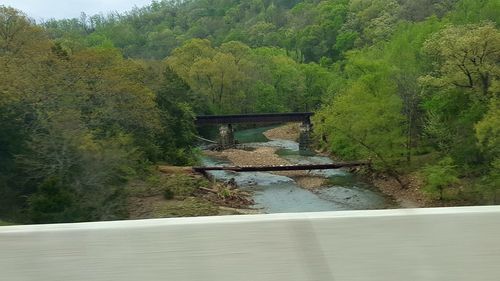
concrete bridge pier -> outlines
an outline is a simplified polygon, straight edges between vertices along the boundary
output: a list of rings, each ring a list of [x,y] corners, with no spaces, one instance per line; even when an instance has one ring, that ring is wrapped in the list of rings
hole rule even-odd
[[[311,141],[312,125],[310,121],[311,120],[309,120],[302,122],[300,126],[299,145],[299,150],[300,154],[305,155],[312,154],[311,147]]]
[[[222,149],[226,149],[235,147],[234,130],[232,126],[232,124],[224,124],[219,127],[219,144],[221,148]]]

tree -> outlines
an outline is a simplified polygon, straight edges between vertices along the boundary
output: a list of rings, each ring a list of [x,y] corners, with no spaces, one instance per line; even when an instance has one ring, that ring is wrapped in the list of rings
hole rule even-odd
[[[58,59],[52,51],[52,45],[43,30],[35,25],[20,11],[0,5],[0,143],[0,213],[20,217],[17,207],[26,201],[20,196],[25,195],[26,189],[18,184],[20,179],[18,176],[19,168],[16,163],[16,156],[26,151],[26,143],[30,136],[30,125],[35,122],[38,108],[44,99],[43,92],[54,89],[58,76],[53,74],[59,69]]]
[[[149,161],[167,160],[172,162],[185,163],[192,159],[193,115],[189,98],[185,99],[176,92],[183,92],[182,84],[178,87],[177,77],[167,77],[162,81],[172,84],[170,89],[152,84],[147,63],[124,59],[120,50],[116,49],[105,35],[94,32],[83,40],[89,47],[83,44],[76,48],[69,48],[65,41],[57,42],[50,40],[44,30],[30,22],[22,13],[2,6],[0,12],[0,73],[2,79],[0,86],[0,201],[2,215],[14,216],[19,222],[66,222],[125,218],[126,214],[123,188],[127,181],[142,174]],[[178,94],[171,99],[172,103],[163,102],[152,90]],[[165,136],[173,146],[164,145],[162,141]],[[96,21],[95,26],[102,24]]]
[[[480,147],[490,155],[490,158],[500,157],[500,98],[495,98],[491,103],[488,111],[485,115],[483,119],[475,125],[476,135]]]
[[[309,63],[300,65],[301,72],[304,77],[304,86],[305,94],[304,92],[303,102],[305,106],[304,111],[310,111],[318,109],[324,96],[325,96],[331,83],[333,74],[325,68],[315,63]]]
[[[357,44],[362,46],[367,44],[371,44],[377,42],[388,39],[392,33],[399,17],[400,9],[399,3],[395,0],[388,1],[384,0],[369,1],[363,0],[355,0],[349,2],[349,13],[348,18],[342,29],[346,31],[352,31],[356,32],[360,35]]]
[[[19,56],[21,52],[25,55],[38,55],[37,52],[42,50],[48,46],[46,38],[41,29],[37,27],[28,19],[26,15],[15,9],[0,5],[0,55],[4,56],[6,55]],[[40,43],[36,41],[40,39]]]
[[[248,40],[249,44],[253,47],[269,46],[274,45],[277,40],[276,35],[277,35],[276,31],[277,29],[275,25],[271,23],[265,22],[259,22],[248,29]]]
[[[500,68],[498,64],[500,57],[500,32],[490,23],[478,24],[448,27],[430,37],[424,45],[424,51],[432,60],[431,72],[427,75],[421,77],[420,81],[425,88],[424,96],[426,109],[429,113],[429,122],[427,126],[429,132],[438,132],[433,137],[435,142],[448,143],[444,150],[451,154],[461,171],[471,173],[470,166],[481,167],[488,156],[478,148],[475,136],[474,125],[483,119],[483,117],[492,101],[498,98],[498,90],[497,86],[500,76]],[[480,170],[473,172],[479,174]],[[442,133],[446,132],[447,136]]]
[[[188,84],[179,77],[170,67],[166,66],[162,74],[160,86],[156,94],[156,101],[160,114],[160,119],[163,129],[158,137],[158,143],[162,150],[163,156],[162,158],[170,163],[181,165],[185,165],[194,162],[195,155],[193,155],[194,145],[194,138],[196,130],[194,124],[194,120],[195,116],[192,107],[199,113],[205,113],[205,109],[206,102],[192,92]]]
[[[500,59],[500,33],[495,27],[493,23],[478,24],[480,25],[451,26],[437,33],[428,40],[425,44],[424,49],[428,55],[435,59],[434,67],[436,71],[420,79],[424,84],[440,88],[458,88],[471,91],[477,94],[479,99],[488,100],[492,95],[491,88],[492,84],[500,78],[500,67],[498,63]]]
[[[187,81],[189,81],[189,74],[191,70],[192,65],[197,61],[203,58],[211,58],[215,55],[216,51],[213,49],[209,40],[193,39],[186,42],[183,46],[178,48],[174,50],[171,56],[167,58],[167,62],[176,72],[182,78]]]
[[[496,97],[491,103],[488,111],[482,120],[475,125],[476,135],[481,150],[486,154],[489,165],[485,167],[487,171],[482,179],[481,187],[492,192],[493,194],[493,203],[497,205],[497,192],[500,187],[500,100]]]
[[[30,220],[37,223],[48,222],[62,222],[83,221],[122,218],[126,215],[120,207],[124,205],[120,200],[123,189],[120,188],[127,179],[134,175],[139,164],[140,154],[133,145],[131,136],[125,134],[106,139],[97,139],[81,120],[78,111],[62,109],[57,112],[46,112],[32,132],[32,139],[27,142],[28,149],[16,157],[16,161],[21,171],[22,178],[21,185],[33,190],[24,195],[28,198]]]
[[[304,77],[300,71],[297,63],[288,57],[284,56],[276,56],[271,59],[270,69],[272,74],[272,84],[275,89],[279,99],[290,111],[302,111],[306,110],[306,104],[304,98],[305,89],[304,86]]]
[[[218,113],[227,112],[232,109],[232,101],[234,100],[232,96],[238,94],[238,86],[244,83],[245,77],[242,72],[238,67],[236,58],[232,54],[218,53],[212,58],[206,58],[196,61],[192,66],[190,72],[190,80],[194,89],[209,96]]]
[[[415,24],[403,23],[398,26],[394,35],[388,42],[383,45],[383,49],[377,49],[371,50],[373,58],[380,57],[392,65],[392,77],[397,86],[397,92],[403,103],[403,113],[405,117],[406,132],[406,153],[407,163],[411,162],[413,149],[418,147],[421,137],[423,124],[425,113],[422,107],[423,99],[423,89],[422,85],[418,83],[418,78],[427,66],[427,60],[422,54],[421,50],[424,43],[430,35],[440,29],[441,25],[439,21],[435,18],[431,18],[424,22]]]
[[[395,83],[389,79],[390,72],[387,65],[379,61],[366,61],[362,56],[358,57],[351,53],[351,67],[352,82],[344,85],[345,89],[339,93],[314,116],[316,133],[327,142],[332,153],[346,159],[373,159],[374,167],[391,175],[402,187],[406,185],[399,176],[398,167],[405,148],[404,121],[402,114],[402,102],[397,93]]]
[[[457,0],[398,0],[401,6],[401,18],[411,21],[420,21],[424,20],[429,17],[435,15],[441,17],[451,10],[455,4],[456,4]]]
[[[455,169],[456,167],[453,161],[450,157],[447,157],[442,160],[436,165],[429,165],[424,168],[424,172],[426,179],[426,191],[431,194],[438,192],[439,194],[439,200],[444,200],[444,190],[451,185],[456,183],[459,181],[457,176],[458,174]]]
[[[454,6],[454,8],[448,16],[454,24],[477,24],[486,21],[496,22],[498,24],[500,17],[500,3],[496,0],[459,0]]]

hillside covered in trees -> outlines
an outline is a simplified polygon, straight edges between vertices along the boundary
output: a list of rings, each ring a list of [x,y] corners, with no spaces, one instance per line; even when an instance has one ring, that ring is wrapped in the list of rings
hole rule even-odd
[[[496,0],[292,0],[202,0],[176,1],[154,1],[151,5],[122,14],[83,16],[79,19],[53,20],[36,23],[20,11],[0,5],[0,217],[26,222],[79,221],[123,218],[123,187],[130,181],[147,174],[152,164],[160,162],[181,165],[196,162],[193,119],[196,114],[220,114],[266,112],[315,111],[316,146],[344,159],[372,159],[376,172],[394,178],[406,189],[408,175],[415,174],[422,178],[429,196],[441,197],[448,191],[469,204],[498,203],[496,195],[500,185],[500,2]]]

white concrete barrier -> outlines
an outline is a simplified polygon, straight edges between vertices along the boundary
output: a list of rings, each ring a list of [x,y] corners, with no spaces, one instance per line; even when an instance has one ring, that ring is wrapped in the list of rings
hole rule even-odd
[[[500,281],[500,207],[470,207],[465,208],[415,209],[263,215],[109,222],[28,226],[14,226],[0,227],[0,281],[147,281],[182,280],[253,281],[360,280],[401,281],[405,280]]]

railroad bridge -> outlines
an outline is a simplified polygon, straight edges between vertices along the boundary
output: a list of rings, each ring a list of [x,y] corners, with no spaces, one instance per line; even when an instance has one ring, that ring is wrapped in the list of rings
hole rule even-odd
[[[311,121],[310,119],[313,114],[312,112],[295,112],[293,113],[278,113],[256,114],[221,115],[197,116],[195,122],[196,125],[220,125],[219,130],[219,137],[218,144],[224,149],[234,147],[236,143],[234,136],[233,124],[251,123],[256,124],[266,124],[296,122],[301,122],[300,129],[299,146],[300,152],[305,152],[309,151],[310,143],[310,136],[312,129]]]

